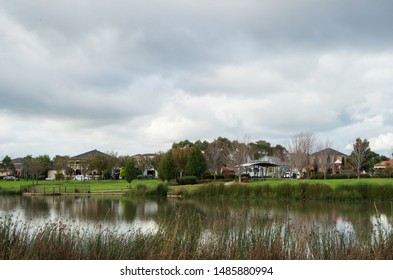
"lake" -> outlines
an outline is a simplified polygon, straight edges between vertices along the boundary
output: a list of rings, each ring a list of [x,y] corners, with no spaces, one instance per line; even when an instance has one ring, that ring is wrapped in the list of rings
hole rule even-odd
[[[155,232],[164,221],[176,212],[186,213],[182,217],[191,217],[196,213],[202,217],[202,222],[205,232],[210,233],[218,224],[225,225],[230,219],[232,227],[237,225],[234,221],[242,223],[251,217],[258,215],[274,219],[275,225],[280,222],[303,230],[312,229],[319,232],[334,231],[342,233],[355,235],[359,232],[370,234],[370,238],[374,238],[376,229],[382,230],[382,234],[390,234],[392,230],[393,218],[393,203],[343,202],[313,201],[302,202],[298,201],[233,199],[210,199],[206,200],[188,199],[133,199],[121,197],[93,197],[82,196],[78,197],[64,196],[0,196],[0,217],[12,215],[12,219],[21,223],[28,223],[34,227],[40,227],[51,222],[61,221],[70,227],[93,231],[97,228],[107,228],[118,233],[123,233],[136,230],[148,233]]]

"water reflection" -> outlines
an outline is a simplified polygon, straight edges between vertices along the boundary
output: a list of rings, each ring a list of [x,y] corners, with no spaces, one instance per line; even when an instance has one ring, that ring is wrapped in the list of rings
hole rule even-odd
[[[226,200],[222,199],[212,200],[201,200],[163,199],[159,200],[137,199],[129,199],[121,197],[74,197],[62,196],[48,197],[0,196],[0,216],[12,215],[17,221],[30,222],[38,227],[46,223],[60,219],[67,222],[71,227],[79,227],[93,230],[98,226],[108,228],[121,233],[133,230],[139,230],[145,233],[154,232],[170,219],[176,219],[176,212],[181,211],[183,217],[191,217],[196,212],[203,221],[204,231],[204,238],[211,237],[217,227],[225,225],[227,221],[234,220],[242,221],[236,226],[241,227],[251,226],[246,222],[256,216],[261,216],[276,221],[285,221],[285,226],[308,228],[322,232],[330,231],[354,236],[358,232],[366,233],[374,240],[384,238],[392,232],[393,208],[391,203],[380,203],[324,202],[313,201],[309,202],[267,201],[239,199],[235,200]],[[277,227],[284,226],[277,223]]]

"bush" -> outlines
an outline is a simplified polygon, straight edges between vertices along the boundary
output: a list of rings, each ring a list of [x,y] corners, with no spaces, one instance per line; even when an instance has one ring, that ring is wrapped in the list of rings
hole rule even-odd
[[[149,180],[153,179],[153,176],[151,175],[138,175],[137,178],[139,180]]]
[[[212,180],[214,179],[214,175],[211,173],[203,173],[201,177],[201,179],[208,180]]]
[[[162,196],[166,197],[168,193],[168,189],[169,190],[167,185],[163,183],[161,183],[157,185],[156,193],[158,196]]]
[[[181,177],[177,179],[177,183],[180,185],[190,185],[197,184],[198,180],[199,179],[195,176],[183,176],[185,177]]]
[[[138,184],[136,187],[136,194],[139,195],[144,195],[146,191],[147,187],[146,185],[142,184]]]

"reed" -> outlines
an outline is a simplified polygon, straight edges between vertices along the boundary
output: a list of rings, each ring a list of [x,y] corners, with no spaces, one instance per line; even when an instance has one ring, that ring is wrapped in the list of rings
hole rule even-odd
[[[109,259],[114,260],[139,259],[146,260],[169,259],[277,259],[281,260],[294,259],[322,260],[341,259],[393,259],[393,234],[380,229],[373,232],[365,231],[354,234],[340,232],[336,230],[321,230],[317,225],[296,224],[288,220],[279,220],[268,213],[253,213],[240,211],[236,213],[223,212],[216,215],[222,215],[218,221],[212,223],[203,213],[175,210],[165,214],[165,218],[159,221],[157,230],[149,232],[143,232],[136,230],[121,233],[114,230],[99,226],[91,231],[70,227],[60,220],[47,223],[44,227],[33,229],[32,225],[16,223],[12,217],[1,217],[0,222],[0,259],[38,259],[42,260],[59,259],[85,259],[94,260]]]
[[[296,184],[289,182],[283,183],[270,185],[266,183],[260,185],[232,184],[228,186],[221,183],[212,183],[200,186],[192,189],[182,188],[181,192],[184,196],[191,197],[202,197],[206,198],[211,197],[248,198],[256,198],[306,200],[350,200],[389,201],[393,200],[393,184],[381,184],[383,185],[361,183],[357,184],[345,184],[333,188],[327,184],[319,182],[300,182]]]

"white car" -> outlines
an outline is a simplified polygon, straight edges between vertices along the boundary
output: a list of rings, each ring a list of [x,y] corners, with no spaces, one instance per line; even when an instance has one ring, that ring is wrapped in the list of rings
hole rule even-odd
[[[88,178],[83,175],[76,175],[74,178],[74,180],[81,181],[88,180],[86,179]]]

